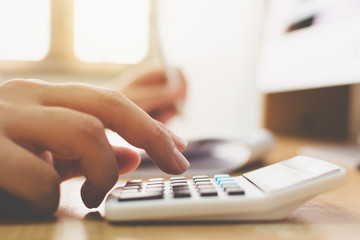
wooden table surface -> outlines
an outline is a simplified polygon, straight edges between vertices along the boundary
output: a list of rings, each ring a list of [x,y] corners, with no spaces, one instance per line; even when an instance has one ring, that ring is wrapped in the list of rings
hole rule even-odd
[[[342,240],[360,239],[360,171],[349,167],[347,180],[345,184],[337,189],[314,198],[297,209],[286,219],[281,221],[253,223],[249,222],[216,223],[148,224],[128,224],[112,225],[103,220],[103,204],[99,209],[93,210],[86,209],[80,200],[79,189],[83,179],[79,178],[67,181],[62,184],[62,196],[59,209],[53,218],[42,220],[25,220],[17,219],[9,221],[5,220],[0,220],[0,240],[26,239],[47,240],[63,240],[104,239],[123,240],[136,239],[293,239],[327,239]],[[319,143],[319,141],[313,141],[283,137],[277,137],[277,144],[274,150],[263,163],[268,164],[295,156],[300,147]]]

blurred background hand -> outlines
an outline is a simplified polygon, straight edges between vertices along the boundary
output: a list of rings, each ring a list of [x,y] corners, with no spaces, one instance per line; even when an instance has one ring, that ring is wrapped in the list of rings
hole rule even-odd
[[[166,69],[164,67],[151,63],[142,63],[130,69],[118,78],[113,87],[120,91],[132,101],[145,111],[152,117],[160,122],[165,123],[178,114],[181,109],[182,104],[186,96],[186,80],[181,70],[176,68]]]

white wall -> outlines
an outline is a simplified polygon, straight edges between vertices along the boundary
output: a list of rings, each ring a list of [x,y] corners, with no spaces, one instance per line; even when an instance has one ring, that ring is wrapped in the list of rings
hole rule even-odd
[[[261,35],[261,29],[264,12],[265,0],[165,0],[160,2],[160,29],[167,60],[171,63],[182,68],[187,77],[189,84],[189,92],[182,117],[175,120],[171,125],[173,129],[181,135],[190,136],[226,132],[241,131],[261,126],[261,99],[256,87],[256,67]]]

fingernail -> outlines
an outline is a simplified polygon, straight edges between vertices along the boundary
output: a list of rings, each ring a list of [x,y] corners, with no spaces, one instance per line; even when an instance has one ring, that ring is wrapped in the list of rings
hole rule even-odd
[[[190,164],[187,160],[176,147],[174,150],[174,156],[177,163],[181,172],[179,173],[181,173],[188,169],[190,165]]]
[[[186,147],[188,143],[186,140],[177,135],[171,131],[170,130],[170,135],[174,142],[177,148],[181,151],[185,150]]]
[[[104,198],[104,196],[103,194],[98,192],[93,186],[86,181],[85,181],[81,189],[81,195],[84,203],[86,207],[90,208],[89,209],[98,207]]]

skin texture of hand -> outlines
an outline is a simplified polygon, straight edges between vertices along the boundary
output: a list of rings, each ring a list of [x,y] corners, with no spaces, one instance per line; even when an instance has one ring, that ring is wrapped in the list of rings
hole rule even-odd
[[[55,212],[59,202],[59,185],[62,180],[77,176],[84,175],[86,179],[81,190],[81,194],[84,204],[90,208],[97,207],[117,181],[118,175],[134,170],[140,162],[140,158],[138,154],[130,149],[110,146],[103,129],[108,128],[116,132],[131,144],[145,150],[159,168],[170,174],[180,174],[188,168],[189,164],[180,152],[186,148],[186,142],[177,136],[160,123],[154,120],[122,94],[113,90],[82,84],[52,84],[37,80],[12,80],[0,85],[0,209],[8,204],[19,211],[41,215],[47,215]]]
[[[160,122],[165,123],[178,113],[178,105],[186,98],[186,82],[182,72],[178,69],[170,69],[172,76],[176,78],[174,83],[169,81],[167,74],[163,67],[155,66],[148,64],[142,64],[131,69],[127,72],[119,80],[120,82],[117,87],[121,92],[146,112],[152,117]]]

